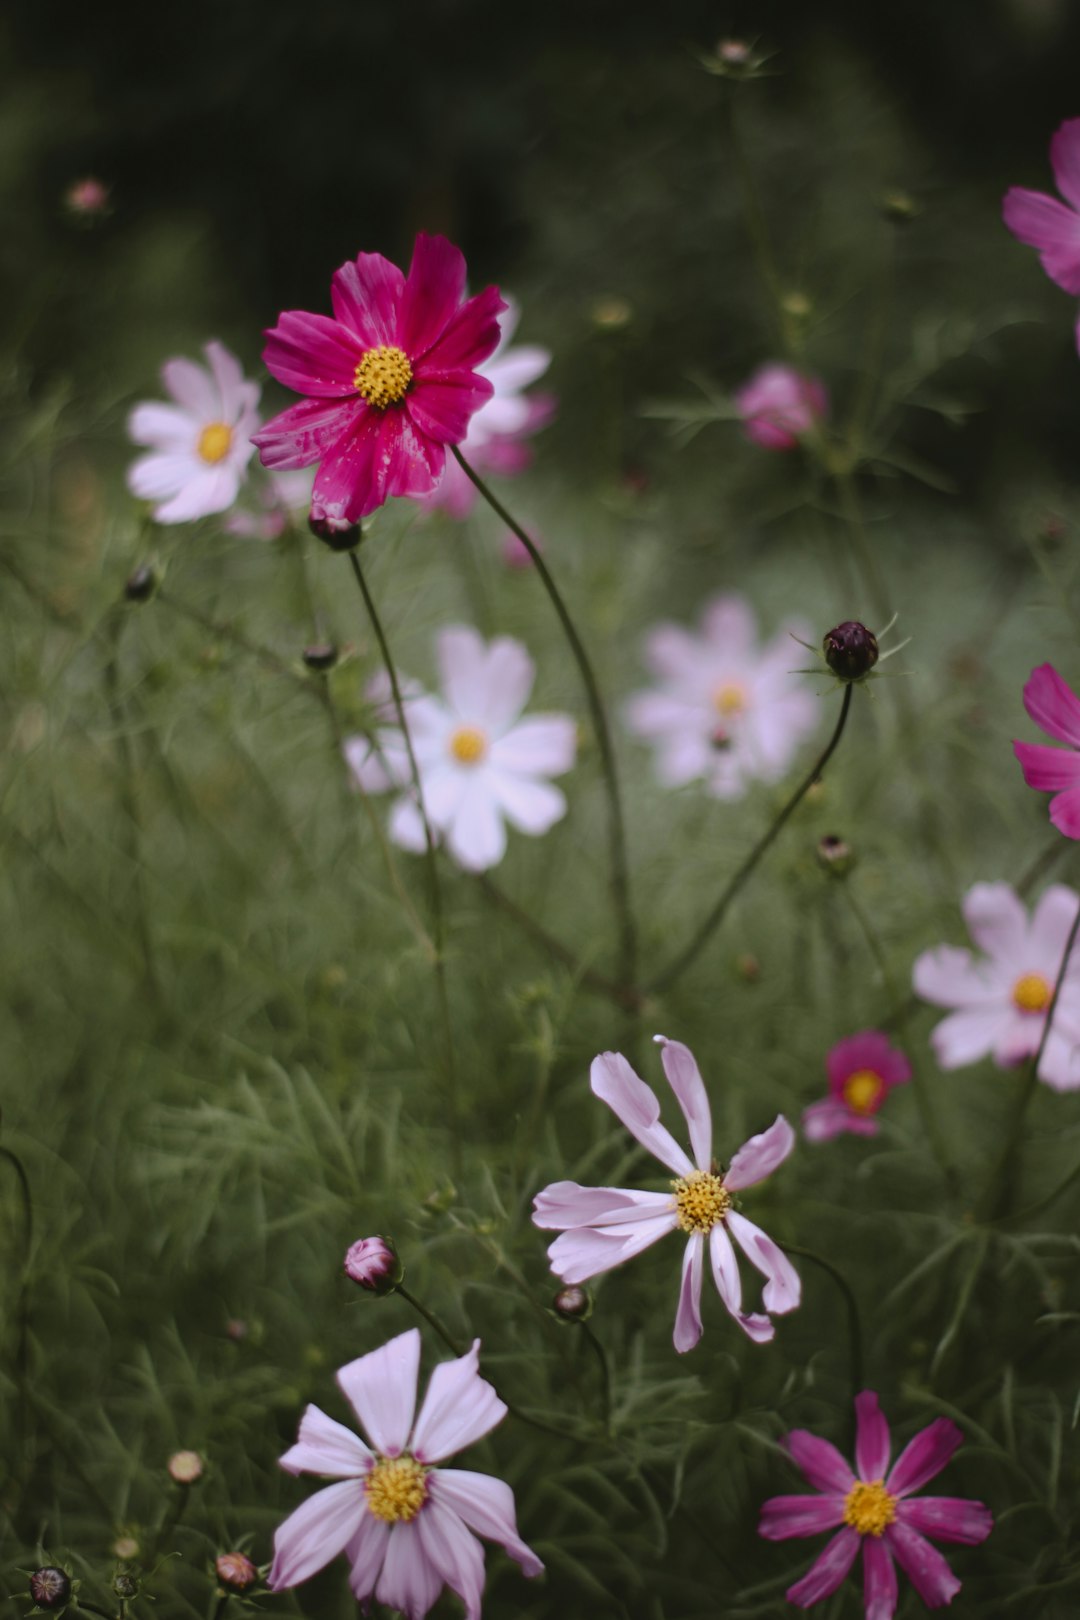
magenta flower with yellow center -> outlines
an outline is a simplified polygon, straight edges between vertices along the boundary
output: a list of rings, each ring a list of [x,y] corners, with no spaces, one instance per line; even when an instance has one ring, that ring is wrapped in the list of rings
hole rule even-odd
[[[1050,141],[1050,159],[1056,184],[1065,201],[1021,187],[1012,187],[1006,192],[1003,204],[1004,224],[1020,241],[1037,249],[1046,275],[1065,291],[1074,295],[1080,293],[1080,118],[1071,118],[1062,123]]]
[[[1031,719],[1051,738],[1068,746],[1055,749],[1040,743],[1028,743],[1014,740],[1014,751],[1028,787],[1053,794],[1049,808],[1050,821],[1066,836],[1075,839],[1080,838],[1080,699],[1052,665],[1046,663],[1034,668],[1023,690],[1024,707]]]
[[[825,1059],[829,1093],[827,1097],[810,1105],[802,1114],[803,1133],[809,1141],[823,1142],[846,1132],[864,1136],[876,1135],[880,1128],[876,1116],[891,1089],[910,1080],[911,1070],[907,1057],[880,1032],[867,1029],[847,1037],[834,1045]]]
[[[507,307],[494,286],[466,300],[466,266],[463,254],[444,237],[419,234],[408,275],[377,253],[362,253],[335,272],[331,284],[332,317],[301,311],[286,311],[268,333],[264,361],[277,380],[306,397],[273,419],[255,438],[264,465],[276,470],[318,465],[312,497],[312,518],[333,525],[355,524],[391,496],[425,496],[433,490],[446,466],[446,446],[464,440],[472,416],[493,396],[493,384],[477,370],[499,344],[499,313]]]

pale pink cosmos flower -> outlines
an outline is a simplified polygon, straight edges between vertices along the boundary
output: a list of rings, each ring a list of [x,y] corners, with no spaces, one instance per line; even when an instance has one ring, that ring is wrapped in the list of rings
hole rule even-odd
[[[904,1053],[890,1043],[885,1034],[868,1029],[847,1037],[834,1045],[825,1058],[829,1095],[805,1109],[802,1117],[803,1133],[810,1142],[828,1141],[845,1132],[866,1136],[876,1135],[880,1128],[876,1116],[891,1089],[910,1080],[910,1065]]]
[[[479,1339],[463,1357],[435,1367],[419,1414],[414,1421],[421,1343],[419,1331],[413,1328],[337,1371],[337,1381],[355,1413],[369,1443],[310,1404],[303,1415],[297,1442],[279,1461],[288,1472],[317,1474],[338,1481],[312,1496],[277,1529],[268,1584],[274,1590],[296,1586],[344,1551],[351,1567],[350,1588],[366,1614],[372,1598],[412,1620],[422,1620],[447,1585],[465,1601],[467,1620],[479,1620],[485,1576],[484,1552],[477,1535],[499,1542],[530,1578],[543,1572],[542,1562],[518,1536],[513,1492],[503,1481],[484,1474],[437,1466],[492,1431],[508,1410],[478,1370]]]
[[[632,730],[654,745],[656,773],[663,786],[676,787],[703,778],[711,795],[723,800],[742,797],[755,779],[773,783],[785,774],[800,744],[815,730],[820,704],[791,671],[800,651],[791,638],[797,633],[807,634],[804,625],[789,625],[771,641],[759,647],[754,613],[743,597],[732,594],[717,596],[706,606],[699,634],[665,622],[650,632],[645,645],[646,660],[659,682],[656,688],[636,694],[628,702],[625,715]]]
[[[453,626],[440,631],[436,644],[443,696],[428,696],[413,683],[403,693],[428,821],[458,863],[467,870],[482,871],[499,863],[506,850],[506,822],[528,835],[540,836],[566,813],[566,796],[547,779],[570,770],[576,754],[576,726],[571,716],[557,713],[521,716],[534,683],[535,667],[524,646],[510,637],[497,637],[489,644],[471,627]],[[401,791],[390,817],[390,837],[402,847],[420,853],[425,847],[423,824],[412,793],[411,776],[403,734],[395,724],[378,729],[376,752],[364,737],[346,740],[345,755],[361,789]],[[386,680],[376,680],[371,692],[384,714],[388,714]]]
[[[531,465],[532,452],[528,439],[551,420],[555,409],[555,398],[549,394],[526,396],[523,391],[550,367],[551,352],[538,345],[509,346],[521,315],[516,301],[506,296],[506,311],[500,318],[501,339],[493,355],[475,369],[493,385],[493,395],[472,415],[460,450],[478,474],[514,477]],[[429,510],[441,509],[458,522],[469,516],[479,495],[477,489],[451,454],[438,485],[420,500]]]
[[[837,1591],[862,1550],[865,1620],[892,1620],[898,1600],[897,1562],[907,1575],[921,1600],[929,1609],[948,1605],[962,1586],[944,1558],[925,1537],[967,1545],[980,1545],[994,1527],[991,1513],[980,1501],[951,1497],[913,1497],[915,1492],[942,1471],[964,1440],[960,1429],[948,1419],[937,1419],[913,1438],[890,1468],[891,1444],[889,1429],[874,1392],[864,1391],[855,1400],[857,1423],[854,1472],[834,1445],[803,1430],[793,1431],[781,1442],[818,1494],[778,1496],[763,1503],[758,1532],[768,1540],[778,1541],[838,1530],[805,1576],[785,1593],[794,1605],[807,1609]]]
[[[255,489],[255,509],[238,508],[230,513],[224,524],[226,532],[237,536],[267,541],[278,539],[290,525],[306,519],[311,502],[313,475],[309,468],[267,475]]]
[[[1015,741],[1013,747],[1028,786],[1038,791],[1048,791],[1054,794],[1049,807],[1050,821],[1067,837],[1080,839],[1080,700],[1051,664],[1047,663],[1033,669],[1023,691],[1023,702],[1028,715],[1047,735],[1070,746],[1065,750]]]
[[[746,436],[761,447],[776,451],[791,451],[827,415],[828,395],[823,383],[816,377],[804,374],[787,364],[777,362],[760,366],[734,396],[734,404],[743,421]]]
[[[380,254],[362,253],[335,272],[330,286],[334,317],[300,311],[284,312],[268,336],[264,359],[276,379],[307,397],[272,420],[255,438],[263,464],[278,471],[318,464],[311,514],[332,524],[355,524],[391,496],[421,496],[432,492],[447,462],[446,446],[463,441],[471,418],[493,395],[495,386],[477,370],[497,346],[500,333],[497,317],[506,306],[494,286],[466,300],[466,266],[463,254],[444,237],[419,234],[407,277]]]
[[[795,1143],[795,1132],[783,1116],[738,1149],[726,1171],[718,1171],[712,1157],[712,1112],[696,1061],[685,1045],[657,1035],[665,1074],[686,1120],[694,1157],[689,1157],[661,1123],[659,1099],[620,1053],[601,1053],[591,1064],[591,1091],[609,1106],[635,1139],[674,1174],[668,1192],[586,1187],[567,1181],[551,1184],[534,1199],[534,1225],[563,1233],[547,1250],[552,1270],[565,1284],[580,1284],[627,1261],[669,1233],[686,1232],[673,1345],[681,1354],[693,1349],[702,1335],[701,1298],[706,1248],[721,1301],[745,1333],[759,1344],[773,1339],[775,1328],[768,1314],[743,1312],[741,1279],[732,1239],[766,1280],[763,1295],[765,1313],[785,1314],[800,1304],[802,1282],[780,1247],[736,1209],[735,1194],[765,1179],[787,1158]]]
[[[946,944],[920,954],[913,966],[913,986],[920,998],[953,1011],[932,1032],[931,1043],[942,1069],[965,1067],[991,1054],[999,1067],[1013,1067],[1037,1053],[1070,930],[1080,904],[1077,894],[1063,885],[1052,885],[1044,893],[1030,917],[1014,890],[1004,882],[976,884],[965,897],[962,909],[970,934],[982,955]],[[1080,1088],[1080,960],[1074,960],[1067,973],[1039,1066],[1039,1078],[1058,1091]]]
[[[1019,187],[1009,188],[1003,202],[1003,219],[1008,229],[1021,241],[1037,249],[1045,272],[1057,285],[1070,294],[1080,294],[1080,117],[1063,122],[1050,142],[1050,158],[1056,184],[1066,203],[1044,194]]]
[[[127,485],[136,497],[158,503],[152,512],[156,521],[166,524],[186,522],[227,510],[236,499],[253,452],[252,435],[258,425],[259,386],[245,379],[238,360],[221,344],[213,340],[205,346],[206,368],[186,358],[171,358],[162,368],[161,377],[173,404],[147,402],[135,407],[128,420],[128,435],[138,444],[152,447],[152,452],[137,459],[128,470]]]

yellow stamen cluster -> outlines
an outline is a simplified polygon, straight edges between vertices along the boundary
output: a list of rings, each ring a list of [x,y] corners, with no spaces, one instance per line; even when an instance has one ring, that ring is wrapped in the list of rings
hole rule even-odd
[[[884,1088],[884,1082],[878,1074],[868,1069],[860,1069],[850,1074],[843,1083],[843,1098],[848,1107],[858,1114],[868,1114],[874,1111]]]
[[[463,765],[475,765],[483,759],[487,751],[487,738],[479,728],[463,726],[456,729],[451,735],[449,743],[450,752],[454,759]]]
[[[1046,1010],[1052,997],[1052,986],[1041,973],[1028,973],[1023,975],[1015,982],[1012,992],[1013,1003],[1019,1010],[1029,1013],[1038,1013]]]
[[[233,429],[224,422],[212,422],[201,431],[197,446],[197,454],[205,462],[213,466],[223,460],[230,450],[233,440]]]
[[[745,689],[739,682],[729,682],[721,685],[713,694],[713,704],[718,713],[726,716],[740,713],[746,707],[746,694]]]
[[[428,1491],[427,1478],[428,1470],[411,1456],[404,1454],[396,1458],[379,1457],[374,1466],[364,1480],[363,1487],[369,1512],[384,1523],[410,1522],[416,1517],[427,1498]]]
[[[847,1493],[844,1510],[844,1523],[862,1535],[880,1537],[896,1517],[896,1500],[886,1489],[882,1480],[871,1482],[855,1482]]]
[[[673,1180],[678,1227],[687,1232],[706,1233],[727,1215],[731,1205],[731,1197],[719,1176],[705,1171],[695,1171],[691,1175]]]
[[[399,401],[405,394],[413,378],[413,372],[409,359],[403,350],[395,346],[380,346],[365,353],[355,369],[354,382],[356,389],[370,405],[382,409]]]

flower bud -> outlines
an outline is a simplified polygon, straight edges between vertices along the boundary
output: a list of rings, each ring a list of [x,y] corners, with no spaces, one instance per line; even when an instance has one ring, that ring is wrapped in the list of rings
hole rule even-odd
[[[139,1541],[135,1536],[129,1533],[122,1533],[114,1542],[111,1549],[114,1556],[122,1561],[127,1562],[137,1559],[141,1550]]]
[[[123,1601],[127,1601],[137,1596],[140,1589],[140,1583],[136,1575],[130,1572],[121,1570],[115,1574],[112,1581],[112,1589],[116,1597]]]
[[[854,864],[855,857],[848,843],[836,835],[825,835],[819,841],[816,852],[819,864],[838,878],[844,876]]]
[[[345,1256],[344,1267],[347,1276],[366,1290],[381,1296],[393,1292],[403,1278],[403,1269],[392,1243],[379,1235],[361,1239],[352,1244]]]
[[[156,578],[153,568],[147,563],[136,568],[127,578],[124,588],[124,595],[127,601],[135,603],[145,602],[151,597],[156,585]]]
[[[226,1591],[239,1594],[248,1590],[258,1578],[258,1572],[255,1566],[247,1556],[238,1552],[221,1554],[215,1561],[215,1570],[219,1583]]]
[[[338,649],[331,643],[315,643],[303,648],[302,659],[307,668],[316,672],[326,672],[333,668],[338,659]]]
[[[195,1483],[201,1478],[204,1471],[203,1460],[197,1452],[190,1450],[182,1450],[170,1456],[167,1466],[169,1475],[175,1483],[184,1486],[189,1486]]]
[[[742,952],[735,958],[734,967],[737,977],[746,984],[756,984],[761,974],[761,965],[757,956],[749,952]]]
[[[341,519],[329,516],[324,509],[313,506],[309,514],[308,524],[312,533],[335,551],[346,551],[354,549],[360,542],[362,535],[361,525],[347,522]]]
[[[70,183],[63,195],[63,205],[69,216],[78,223],[85,225],[96,223],[110,213],[109,197],[110,193],[109,187],[97,177],[88,176]]]
[[[845,621],[827,633],[823,640],[823,652],[827,665],[840,680],[847,682],[859,681],[867,675],[878,661],[879,651],[876,638],[868,628],[858,621]]]
[[[918,203],[907,193],[901,190],[890,190],[883,195],[880,202],[881,210],[884,218],[895,224],[901,225],[909,223],[916,218],[920,211]]]
[[[734,39],[726,39],[719,42],[716,49],[718,59],[729,66],[744,66],[749,61],[751,54],[750,46],[746,42]]]
[[[29,1577],[29,1590],[37,1606],[43,1609],[52,1610],[63,1608],[71,1598],[72,1588],[70,1577],[64,1570],[54,1566],[45,1566],[34,1571]]]
[[[554,1297],[552,1304],[556,1315],[568,1321],[584,1321],[591,1315],[593,1303],[587,1290],[579,1286],[567,1286],[560,1290]]]

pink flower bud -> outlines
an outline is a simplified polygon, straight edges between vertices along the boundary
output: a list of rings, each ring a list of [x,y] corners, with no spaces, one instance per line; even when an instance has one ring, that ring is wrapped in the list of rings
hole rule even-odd
[[[258,1572],[255,1566],[247,1556],[238,1552],[221,1554],[216,1560],[215,1571],[220,1585],[228,1591],[238,1593],[246,1592],[257,1580]]]
[[[735,394],[734,404],[743,421],[747,437],[764,448],[779,451],[789,451],[825,417],[828,407],[828,397],[823,384],[817,378],[803,374],[787,364],[771,363],[759,368]]]
[[[344,1269],[349,1278],[367,1290],[381,1295],[392,1292],[402,1279],[403,1271],[392,1244],[380,1235],[359,1239],[348,1249],[344,1261]]]
[[[167,1467],[169,1475],[175,1483],[186,1486],[196,1483],[202,1476],[204,1469],[203,1460],[197,1452],[189,1450],[181,1450],[171,1456],[168,1461]]]

